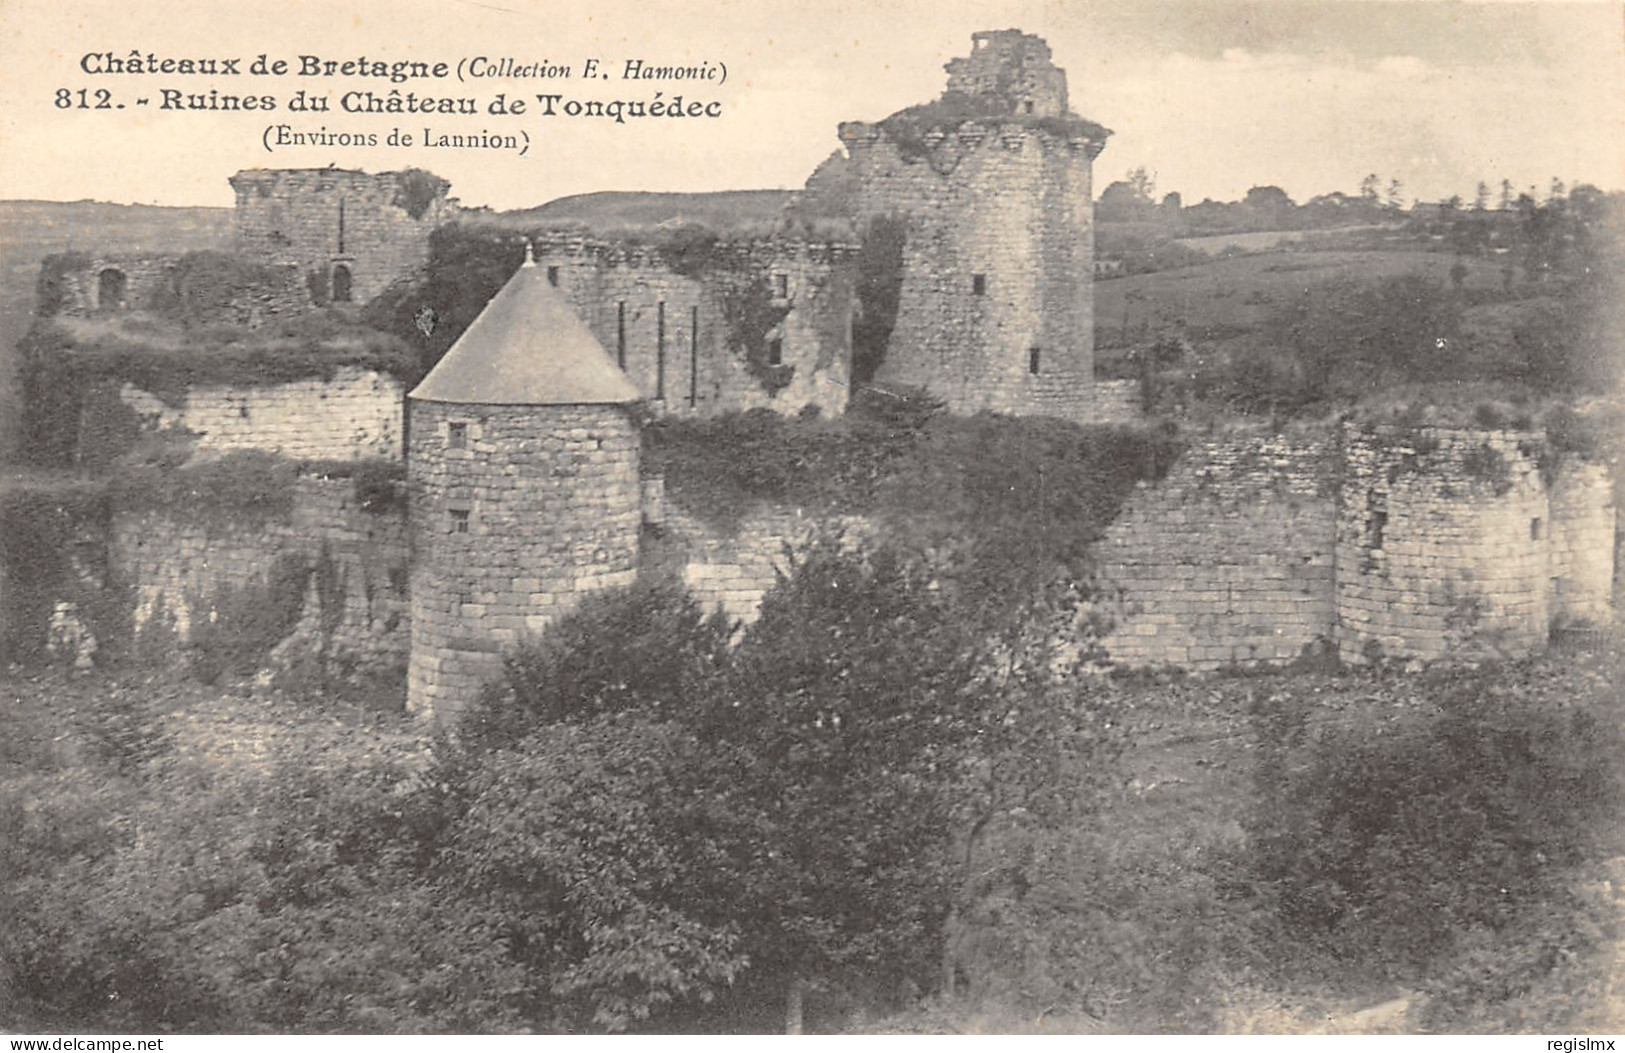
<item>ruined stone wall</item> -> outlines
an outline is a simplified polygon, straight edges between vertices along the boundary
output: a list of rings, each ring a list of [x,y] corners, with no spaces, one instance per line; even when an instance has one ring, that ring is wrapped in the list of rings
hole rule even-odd
[[[380,512],[362,510],[350,478],[298,477],[290,516],[286,520],[263,523],[209,523],[177,513],[125,513],[114,515],[108,550],[111,577],[132,589],[137,634],[160,631],[184,642],[192,638],[197,620],[209,617],[227,592],[265,586],[279,558],[294,554],[311,567],[326,563],[333,587],[328,598],[341,609],[321,612],[333,631],[319,644],[327,654],[364,668],[387,668],[404,664],[409,638],[407,522],[401,505]]]
[[[351,285],[349,299],[365,304],[394,283],[418,272],[426,263],[432,229],[453,217],[457,207],[446,199],[447,184],[423,173],[387,172],[372,174],[359,171],[328,169],[275,170],[253,169],[237,173],[230,181],[236,193],[235,230],[238,251],[271,261],[294,265],[330,296],[340,267],[348,272]]]
[[[1345,428],[1345,450],[1337,535],[1337,644],[1344,661],[1361,662],[1376,658],[1431,659],[1454,653],[1520,656],[1546,643],[1550,610],[1548,560],[1550,511],[1536,460],[1540,436],[1529,433],[1350,425]]]
[[[918,142],[897,140],[883,125],[851,123],[840,126],[848,157],[834,159],[809,182],[802,205],[815,213],[845,208],[861,222],[880,215],[905,218],[907,230],[898,314],[877,380],[929,388],[957,412],[991,411],[1055,416],[1085,422],[1093,419],[1093,247],[1092,158],[1100,144],[1020,122],[964,122],[951,131],[930,131]],[[819,204],[817,197],[839,193],[842,202]]]
[[[1549,572],[1551,583],[1550,614],[1554,625],[1577,622],[1599,625],[1612,621],[1611,599],[1615,568],[1617,510],[1614,505],[1612,483],[1605,466],[1582,463],[1563,464],[1548,490],[1550,511]]]
[[[404,390],[400,380],[385,374],[344,366],[329,379],[317,377],[271,385],[198,385],[190,388],[182,405],[172,406],[126,383],[119,394],[123,402],[139,413],[146,429],[183,428],[197,434],[200,450],[260,449],[295,459],[363,460],[401,458]]]
[[[1068,106],[1066,74],[1052,64],[1050,49],[1042,38],[1015,30],[999,30],[973,33],[973,52],[968,56],[956,57],[944,66],[949,75],[946,91],[950,93],[1000,98],[1008,102],[1005,112],[1050,116],[1066,113]]]
[[[416,401],[411,404],[409,474],[414,562],[412,574],[412,646],[408,700],[410,710],[442,720],[453,717],[501,667],[501,653],[570,610],[584,592],[630,584],[636,576],[640,522],[639,437],[626,409],[613,406],[476,406]],[[454,439],[451,424],[462,425]]]
[[[186,289],[182,257],[120,255],[92,257],[82,266],[59,271],[60,314],[79,317],[124,310],[144,311],[176,318],[190,325],[228,324],[255,327],[270,318],[293,315],[310,308],[310,294],[301,272],[294,265],[259,267],[260,260],[247,260],[253,272],[253,280],[236,280],[212,271],[206,275],[210,287],[200,296],[197,289]]]
[[[791,414],[811,405],[831,414],[843,412],[849,395],[851,284],[844,247],[782,242],[760,242],[720,247],[714,254],[715,266],[680,273],[655,250],[571,236],[537,243],[537,266],[544,266],[594,334],[647,399],[665,413],[700,416],[763,407]],[[779,365],[753,371],[742,348],[752,313],[766,309],[778,320],[755,337],[778,342]]]
[[[83,317],[105,311],[128,310],[158,311],[173,301],[175,256],[158,256],[113,255],[91,257],[83,266],[61,270],[60,279],[61,300],[58,314]],[[104,291],[102,275],[109,272],[122,278],[112,278]],[[112,297],[111,292],[119,287],[123,297]]]
[[[1119,380],[1097,381],[1094,386],[1095,403],[1093,413],[1093,422],[1104,424],[1142,424],[1145,419],[1142,383],[1137,380]]]
[[[874,530],[870,520],[855,516],[822,517],[810,515],[799,509],[763,508],[726,527],[715,525],[668,505],[652,537],[648,539],[641,554],[641,572],[646,575],[666,575],[680,581],[706,612],[720,608],[727,617],[748,625],[756,619],[764,595],[790,567],[791,557],[819,536],[839,536],[853,542],[869,537]]]
[[[1141,483],[1096,547],[1097,572],[1104,596],[1100,611],[1114,623],[1102,643],[1112,664],[1129,667],[1171,665],[1201,671],[1237,664],[1281,664],[1330,636],[1333,625],[1335,488],[1328,477],[1335,465],[1335,438],[1312,433],[1298,436],[1232,436],[1193,444],[1159,483]]]

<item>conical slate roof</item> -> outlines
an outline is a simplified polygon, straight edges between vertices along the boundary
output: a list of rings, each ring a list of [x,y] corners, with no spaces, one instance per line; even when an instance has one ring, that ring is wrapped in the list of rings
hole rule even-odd
[[[418,400],[451,403],[505,405],[623,404],[639,400],[640,394],[530,256],[527,245],[527,259],[409,397]]]

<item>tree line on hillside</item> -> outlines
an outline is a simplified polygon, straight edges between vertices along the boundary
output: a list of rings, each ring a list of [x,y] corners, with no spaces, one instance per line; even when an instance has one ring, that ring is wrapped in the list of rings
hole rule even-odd
[[[1375,172],[1364,177],[1356,194],[1335,190],[1297,203],[1279,185],[1252,186],[1240,201],[1216,201],[1210,198],[1188,205],[1177,190],[1157,198],[1155,175],[1141,165],[1105,187],[1096,205],[1096,219],[1106,224],[1153,224],[1166,228],[1171,237],[1264,231],[1334,228],[1344,226],[1402,222],[1428,222],[1442,215],[1462,219],[1470,217],[1486,235],[1493,227],[1486,224],[1523,222],[1536,209],[1594,212],[1619,194],[1610,195],[1587,183],[1568,188],[1562,180],[1553,178],[1544,202],[1537,201],[1536,187],[1518,192],[1509,180],[1502,179],[1497,190],[1480,180],[1471,201],[1457,195],[1443,202],[1414,202],[1407,208],[1404,184],[1396,177],[1385,181]]]

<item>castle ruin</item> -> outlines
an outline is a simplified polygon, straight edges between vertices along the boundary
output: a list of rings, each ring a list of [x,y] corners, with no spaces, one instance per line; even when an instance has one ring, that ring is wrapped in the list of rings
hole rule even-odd
[[[770,509],[725,538],[674,511],[662,553],[649,553],[641,526],[662,518],[640,473],[637,413],[704,416],[745,409],[842,411],[859,376],[853,327],[866,308],[856,274],[877,230],[896,237],[896,313],[869,363],[875,382],[926,389],[953,411],[1049,416],[1084,423],[1124,418],[1123,392],[1093,380],[1092,163],[1110,133],[1070,111],[1066,79],[1040,38],[1010,30],[976,34],[972,54],[951,61],[942,98],[873,123],[842,124],[842,145],[787,207],[787,225],[836,218],[856,233],[847,241],[778,234],[672,243],[559,230],[526,243],[526,259],[410,395],[399,377],[355,361],[291,378],[216,378],[160,393],[118,377],[104,395],[151,431],[185,429],[200,452],[269,451],[302,465],[286,516],[274,522],[197,527],[149,511],[112,517],[105,557],[136,590],[138,622],[166,612],[178,631],[226,590],[254,585],[281,556],[334,564],[326,592],[312,588],[332,644],[361,660],[406,661],[409,708],[440,719],[455,714],[500,667],[502,654],[597,590],[628,584],[660,560],[706,604],[747,619],[780,568],[780,555],[815,526],[796,510]],[[1611,615],[1614,513],[1607,477],[1595,466],[1553,459],[1541,434],[1353,425],[1290,436],[1214,439],[1187,452],[1164,481],[1139,488],[1095,547],[1111,631],[1102,643],[1114,664],[1202,669],[1287,663],[1306,653],[1426,660],[1477,648],[1499,656],[1528,653],[1564,624],[1604,623]],[[421,275],[434,230],[461,215],[444,182],[429,173],[245,170],[233,177],[239,258],[80,257],[58,262],[42,282],[42,308],[52,321],[97,326],[126,313],[253,329],[281,316],[354,320],[351,309]],[[360,461],[405,465],[405,502],[377,501],[348,476]],[[96,412],[83,412],[72,444],[83,453]]]
[[[900,224],[904,233],[903,266],[896,321],[874,379],[923,389],[943,398],[951,411],[1054,416],[1085,423],[1093,421],[1093,230],[1092,165],[1110,132],[1069,111],[1065,72],[1051,64],[1049,48],[1038,37],[1007,30],[975,34],[973,54],[948,63],[948,86],[939,100],[903,110],[879,122],[844,122],[838,131],[844,147],[815,171],[791,211],[809,215],[844,215],[865,231],[885,222]]]

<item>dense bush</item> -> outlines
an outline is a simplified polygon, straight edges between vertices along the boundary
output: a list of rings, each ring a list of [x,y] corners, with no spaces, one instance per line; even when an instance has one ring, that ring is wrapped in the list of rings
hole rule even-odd
[[[766,501],[871,517],[882,522],[893,541],[915,553],[936,552],[939,572],[978,599],[1003,604],[1031,596],[1061,568],[1081,572],[1088,545],[1111,520],[1137,481],[1161,477],[1182,448],[1175,432],[980,415],[968,419],[933,412],[927,400],[871,395],[840,420],[788,420],[765,410],[701,420],[663,419],[644,429],[645,463],[665,478],[668,496],[683,509],[729,523]]]
[[[1000,855],[978,836],[1012,808],[1044,816],[1090,798],[1090,777],[1060,771],[1103,773],[1111,737],[1084,695],[1056,687],[1056,668],[1032,642],[988,641],[919,563],[885,550],[863,554],[834,538],[818,542],[765,598],[760,616],[728,650],[728,626],[704,617],[680,589],[646,588],[589,602],[541,645],[509,662],[507,677],[464,716],[460,738],[439,748],[436,779],[447,788],[459,859],[532,967],[553,978],[547,1014],[556,1024],[675,1026],[696,1016],[704,999],[747,990],[779,1000],[805,988],[837,1000],[845,990],[871,1005],[937,985],[949,919],[965,900],[970,843],[979,866]],[[1047,639],[1053,624],[1032,620],[1034,640]]]
[[[771,860],[754,856],[758,810],[741,787],[729,787],[726,772],[734,759],[726,743],[703,741],[682,725],[644,712],[579,716],[546,726],[509,748],[485,755],[454,783],[461,800],[443,864],[458,877],[458,894],[494,928],[513,963],[525,970],[525,1014],[540,1027],[570,1031],[648,1026],[664,1029],[725,989],[750,961],[739,937]]]
[[[206,602],[194,598],[190,638],[193,674],[203,683],[213,683],[221,676],[246,677],[254,674],[263,666],[272,649],[292,632],[302,614],[306,592],[314,567],[300,555],[287,552],[274,560],[264,580],[226,588]]]
[[[482,698],[466,711],[457,729],[463,748],[475,750],[510,749],[541,727],[565,721],[634,712],[672,714],[688,706],[699,693],[709,687],[725,660],[731,627],[719,614],[707,615],[685,590],[673,583],[639,584],[626,592],[590,595],[571,616],[556,624],[542,641],[509,655],[505,677],[487,686]]]
[[[118,613],[98,609],[95,589],[82,579],[72,557],[73,543],[79,537],[97,538],[105,527],[107,508],[105,489],[97,483],[80,479],[40,479],[18,478],[0,482],[0,579],[5,583],[5,604],[0,613],[0,662],[33,661],[44,658],[53,604],[62,601],[79,602],[86,615],[98,616],[92,630],[110,636]]]
[[[1250,839],[1247,879],[1291,940],[1361,968],[1383,970],[1416,983],[1478,935],[1519,933],[1572,954],[1585,949],[1584,923],[1571,904],[1580,867],[1606,849],[1598,842],[1612,830],[1621,796],[1615,763],[1621,745],[1618,725],[1591,708],[1541,689],[1533,672],[1496,670],[1441,675],[1423,682],[1408,706],[1377,730],[1308,725],[1300,701],[1289,696],[1265,707],[1260,716],[1263,744],[1256,811],[1243,821]],[[1506,979],[1500,968],[1478,978],[1480,987]],[[1542,968],[1550,969],[1560,956],[1555,948]]]
[[[419,784],[420,765],[399,739],[306,717],[277,728],[275,752],[257,759],[231,723],[214,726],[221,708],[248,705],[201,690],[182,678],[158,674],[111,679],[21,675],[9,681],[0,717],[0,992],[0,1027],[17,1030],[233,1033],[515,1031],[525,976],[508,958],[485,917],[431,866],[441,837],[438,804]],[[291,714],[261,701],[246,710],[256,737]]]
[[[1255,339],[1231,355],[1229,361],[1210,367],[1197,385],[1210,397],[1246,412],[1296,413],[1407,384],[1477,376],[1477,366],[1460,338],[1463,300],[1441,284],[1418,275],[1373,282],[1326,286],[1274,306],[1263,321]]]

